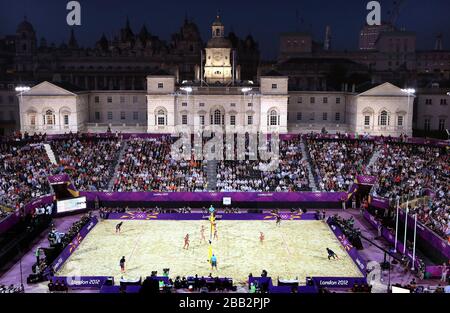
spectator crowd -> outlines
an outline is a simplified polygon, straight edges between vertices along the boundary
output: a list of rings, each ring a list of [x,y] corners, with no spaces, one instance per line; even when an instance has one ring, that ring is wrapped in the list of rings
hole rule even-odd
[[[72,135],[69,139],[59,140],[52,141],[52,148],[56,156],[59,160],[58,167],[55,172],[57,173],[64,172],[69,173],[76,188],[80,190],[93,191],[106,191],[108,188],[108,184],[114,174],[115,165],[117,162],[121,148],[121,141],[116,137],[107,138],[85,137],[78,135]]]
[[[357,175],[367,174],[367,166],[374,151],[374,143],[370,141],[348,140],[340,140],[334,141],[311,138],[308,137],[306,140],[309,157],[318,186],[319,190],[330,192],[348,191],[350,187],[353,183]]]
[[[381,155],[373,166],[372,171],[376,173],[379,178],[378,183],[375,189],[375,194],[383,197],[390,198],[392,202],[399,202],[404,203],[408,200],[413,200],[426,196],[430,196],[429,201],[417,201],[414,206],[410,205],[409,210],[410,214],[418,213],[418,220],[446,239],[450,240],[450,160],[448,152],[442,148],[427,146],[403,144],[382,144],[381,149]]]
[[[52,167],[50,161],[47,156],[44,147],[40,144],[21,145],[11,144],[0,144],[0,204],[11,208],[14,210],[21,210],[25,204],[35,198],[50,193],[51,189],[47,179],[48,173]]]
[[[197,161],[175,160],[171,154],[171,146],[174,141],[170,136],[165,136],[158,139],[154,138],[150,139],[133,139],[128,142],[126,150],[123,157],[119,162],[118,171],[115,176],[116,178],[113,185],[113,191],[159,191],[164,192],[183,191],[187,192],[200,191],[205,191],[207,182],[205,172],[202,168],[202,163]]]
[[[217,177],[217,190],[224,192],[242,191],[253,192],[266,192],[309,191],[309,172],[306,164],[307,160],[303,158],[300,145],[301,141],[300,137],[287,140],[281,140],[279,148],[279,156],[273,160],[262,161],[250,160],[222,161],[219,163]],[[273,163],[276,166],[272,167]]]

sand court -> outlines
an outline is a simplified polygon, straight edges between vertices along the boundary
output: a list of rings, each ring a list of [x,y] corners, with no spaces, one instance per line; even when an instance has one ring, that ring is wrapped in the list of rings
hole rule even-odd
[[[114,276],[117,283],[121,277],[131,279],[149,276],[153,270],[161,276],[164,268],[170,268],[170,277],[195,275],[206,276],[210,274],[221,277],[232,277],[237,285],[245,284],[250,272],[257,277],[264,268],[276,283],[277,278],[287,279],[298,278],[302,284],[307,276],[336,277],[362,277],[362,274],[336,238],[325,222],[312,220],[283,220],[278,227],[274,221],[252,220],[217,220],[218,239],[212,241],[213,252],[218,258],[218,270],[212,270],[208,261],[208,241],[210,237],[210,223],[206,220],[139,220],[123,221],[121,234],[116,234],[115,229],[118,220],[105,220],[98,223],[58,272],[57,276]],[[340,260],[328,260],[326,250],[327,246],[338,254]],[[126,274],[121,274],[119,262],[123,255],[126,259]],[[185,234],[190,234],[190,249],[183,249]],[[204,224],[206,241],[201,242],[201,228]],[[264,232],[264,242],[260,243],[260,232]]]

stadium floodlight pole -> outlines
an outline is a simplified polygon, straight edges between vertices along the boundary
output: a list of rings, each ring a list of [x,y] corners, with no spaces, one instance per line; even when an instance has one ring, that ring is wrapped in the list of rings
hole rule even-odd
[[[21,99],[21,104],[23,99],[22,95],[23,97],[23,92],[26,92],[30,90],[31,88],[27,86],[17,86],[15,89],[16,92],[19,92]]]
[[[406,254],[407,240],[407,229],[408,219],[408,215],[409,211],[408,202],[407,203],[405,218],[405,227],[404,236],[404,240],[403,245],[404,243],[403,250],[403,254]]]
[[[397,252],[397,248],[398,234],[398,228],[399,214],[399,210],[400,206],[399,203],[399,199],[397,199],[396,217],[396,222],[395,237],[394,248],[395,252]]]
[[[19,92],[20,96],[20,106],[23,102],[23,93],[29,91],[31,88],[28,86],[16,86],[15,91],[18,92]]]
[[[414,271],[415,269],[415,261],[416,245],[416,241],[417,223],[417,213],[415,213],[414,223],[414,238],[413,249],[412,262],[412,266],[411,270]]]
[[[402,89],[402,92],[406,93],[408,97],[408,110],[410,110],[410,99],[411,95],[415,95],[416,91],[416,90],[412,88],[408,88],[406,89]]]

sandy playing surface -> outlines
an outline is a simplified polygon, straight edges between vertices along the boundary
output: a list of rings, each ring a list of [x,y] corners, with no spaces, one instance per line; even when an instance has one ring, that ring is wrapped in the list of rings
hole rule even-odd
[[[170,277],[195,275],[206,276],[212,272],[213,276],[232,277],[236,284],[244,284],[250,273],[258,277],[264,268],[276,283],[277,278],[288,279],[297,278],[303,283],[307,276],[351,277],[362,277],[361,273],[342,247],[325,222],[321,221],[282,221],[280,226],[276,226],[275,221],[248,220],[244,221],[217,221],[218,240],[213,240],[213,251],[218,260],[218,270],[212,271],[208,261],[208,242],[200,243],[200,233],[201,225],[205,226],[205,238],[209,240],[210,224],[207,220],[189,221],[162,220],[140,221],[124,221],[121,234],[115,234],[115,225],[120,221],[114,220],[106,220],[98,223],[82,242],[80,246],[66,262],[57,274],[61,276],[114,276],[117,283],[121,276],[128,279],[150,276],[152,270],[157,270],[161,276],[163,268],[170,268]],[[338,254],[339,260],[328,260],[326,247],[330,248]],[[119,261],[122,256],[126,257],[126,272],[123,276],[120,271]],[[188,250],[183,249],[184,237],[188,232],[190,236],[190,246]],[[266,238],[261,245],[259,238],[261,230]]]

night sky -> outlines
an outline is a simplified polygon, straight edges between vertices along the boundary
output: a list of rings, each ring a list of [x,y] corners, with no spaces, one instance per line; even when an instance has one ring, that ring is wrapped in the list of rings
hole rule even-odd
[[[83,46],[92,46],[101,36],[103,32],[110,38],[124,25],[127,15],[134,31],[138,32],[144,23],[150,32],[165,40],[169,39],[171,34],[179,30],[186,14],[198,24],[203,40],[209,39],[209,27],[219,9],[227,31],[234,30],[240,37],[251,33],[260,44],[263,57],[267,59],[276,58],[278,47],[278,36],[280,32],[300,30],[305,31],[311,30],[315,40],[322,42],[326,25],[330,25],[332,30],[332,45],[335,50],[352,50],[357,48],[359,31],[367,16],[366,5],[369,0],[299,0],[295,1],[279,0],[246,0],[208,1],[200,0],[180,1],[168,0],[162,1],[140,0],[80,0],[82,8],[82,25],[74,27],[79,44]],[[0,37],[9,34],[14,34],[17,26],[25,14],[35,28],[38,38],[45,37],[49,43],[53,42],[58,45],[68,39],[70,28],[66,23],[66,5],[69,0],[0,0]],[[450,49],[450,0],[404,0],[397,25],[417,32],[418,49],[434,49],[435,35],[441,31],[444,35],[444,49]],[[383,18],[387,18],[387,14],[392,6],[393,0],[381,0]],[[298,15],[304,22],[296,22],[296,10]]]

